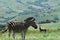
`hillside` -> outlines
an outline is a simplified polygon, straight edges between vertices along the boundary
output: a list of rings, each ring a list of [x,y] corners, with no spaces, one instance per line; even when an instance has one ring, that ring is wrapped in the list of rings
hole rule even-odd
[[[10,21],[22,21],[26,18],[31,16],[35,17],[37,22],[39,22],[48,20],[52,21],[51,20],[59,22],[60,20],[60,0],[0,0],[0,24],[4,24]]]

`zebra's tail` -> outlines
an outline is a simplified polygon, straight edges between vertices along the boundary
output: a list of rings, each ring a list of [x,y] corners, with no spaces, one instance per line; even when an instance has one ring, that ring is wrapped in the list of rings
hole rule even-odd
[[[6,29],[1,32],[1,33],[5,33],[8,29]]]
[[[8,29],[8,27],[5,28],[5,29],[1,31],[1,33],[5,33]]]

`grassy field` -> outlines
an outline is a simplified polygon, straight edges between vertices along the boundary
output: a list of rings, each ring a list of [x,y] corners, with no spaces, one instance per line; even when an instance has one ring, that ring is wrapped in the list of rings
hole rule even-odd
[[[26,40],[60,40],[60,23],[51,23],[47,24],[39,24],[41,25],[45,27],[46,27],[47,31],[46,33],[42,32],[39,31],[39,27],[38,29],[33,29],[35,28],[30,27],[26,35]],[[9,40],[8,36],[8,32],[7,32],[3,34],[0,34],[0,40]],[[16,33],[16,40],[21,40],[21,36],[20,33]],[[10,40],[13,40],[13,38],[11,34]]]

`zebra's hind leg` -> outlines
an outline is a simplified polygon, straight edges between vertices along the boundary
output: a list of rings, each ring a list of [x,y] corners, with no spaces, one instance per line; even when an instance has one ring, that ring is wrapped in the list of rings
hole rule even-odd
[[[10,40],[11,33],[10,29],[8,34],[9,40]]]
[[[13,32],[13,36],[12,34],[14,40],[16,40],[15,36],[15,32]]]

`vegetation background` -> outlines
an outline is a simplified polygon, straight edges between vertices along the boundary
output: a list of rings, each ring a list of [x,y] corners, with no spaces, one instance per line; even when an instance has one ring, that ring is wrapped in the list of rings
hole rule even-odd
[[[36,22],[38,23],[42,21],[47,21],[45,20],[53,21],[60,22],[60,0],[0,0],[0,24],[4,24],[11,21],[22,21],[28,17],[31,17],[32,16],[36,18]]]

